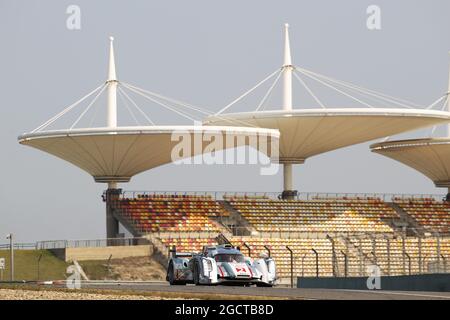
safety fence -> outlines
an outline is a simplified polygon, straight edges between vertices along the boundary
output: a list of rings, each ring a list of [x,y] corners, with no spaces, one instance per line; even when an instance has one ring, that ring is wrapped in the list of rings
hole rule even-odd
[[[276,261],[278,277],[288,284],[298,277],[344,277],[367,276],[373,273],[374,267],[382,276],[399,275],[409,275],[443,273],[450,273],[450,236],[436,234],[427,236],[414,237],[389,233],[331,233],[327,234],[315,233],[309,233],[297,238],[289,237],[284,238],[280,237],[266,238],[257,235],[222,237],[222,241],[229,241],[235,246],[239,247],[243,254],[252,258],[257,258],[263,254],[270,256]],[[85,248],[115,246],[133,246],[152,243],[149,239],[159,239],[163,241],[161,252],[166,253],[171,244],[170,240],[185,239],[218,239],[219,233],[206,233],[200,238],[196,234],[178,233],[156,233],[147,238],[128,238],[42,241],[35,243],[16,243],[13,248],[20,250],[45,250],[72,248]],[[52,274],[49,270],[39,269],[43,262],[51,258],[38,251],[31,267],[34,271],[33,279],[43,279],[45,273]],[[106,262],[98,264],[95,268],[109,269],[110,260],[115,258],[110,256]],[[94,274],[94,279],[100,280],[111,272],[100,275]],[[0,248],[4,250],[10,249],[8,245],[3,244]],[[91,266],[87,264],[87,273],[91,272]],[[8,260],[9,254],[4,251],[4,257]]]
[[[80,248],[106,247],[109,246],[133,246],[147,244],[149,243],[148,239],[144,238],[108,238],[104,239],[95,239],[73,240],[61,240],[41,241],[37,242],[37,249],[47,249]]]
[[[160,251],[166,251],[173,244],[182,243],[179,239],[184,239],[189,247],[189,239],[200,241],[208,238],[221,239],[221,243],[229,243],[240,248],[243,253],[252,258],[256,258],[263,254],[273,257],[276,262],[279,278],[292,279],[298,276],[319,277],[338,277],[365,276],[376,268],[381,275],[408,275],[434,273],[450,273],[450,239],[449,235],[434,234],[422,236],[406,236],[406,232],[402,234],[388,233],[310,233],[296,234],[283,233],[278,237],[268,237],[262,234],[255,234],[243,236],[226,236],[215,233],[206,233],[201,237],[197,237],[192,233],[177,232],[173,233],[168,232],[164,233],[155,233],[151,235],[162,240],[166,247]],[[178,248],[189,251],[192,247]]]
[[[97,247],[118,246],[133,246],[140,245],[149,244],[149,240],[145,238],[139,237],[132,238],[116,238],[94,239],[63,240],[52,240],[38,241],[34,243],[14,243],[13,246],[15,250],[47,250],[54,249],[77,248],[93,248]],[[10,244],[0,244],[0,250],[10,250]]]
[[[279,278],[312,277],[334,277],[367,276],[376,270],[381,275],[411,275],[435,273],[450,273],[450,237],[437,235],[426,237],[416,237],[394,236],[390,234],[366,234],[352,235],[344,234],[340,235],[335,234],[333,236],[329,235],[297,239],[286,239],[266,238],[258,241],[256,237],[233,238],[233,244],[240,246],[244,253],[252,257],[256,257],[262,253],[270,255],[276,260]]]
[[[13,244],[14,249],[20,250],[27,249],[36,249],[37,247],[37,243],[17,243]],[[10,244],[0,244],[0,250],[9,250],[10,248]]]

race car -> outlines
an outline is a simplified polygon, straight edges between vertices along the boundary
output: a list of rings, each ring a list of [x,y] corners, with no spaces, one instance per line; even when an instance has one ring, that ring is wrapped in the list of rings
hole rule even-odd
[[[276,278],[276,268],[274,260],[267,256],[262,256],[258,259],[252,259],[243,255],[239,249],[229,244],[223,244],[225,245],[209,246],[204,247],[201,253],[181,253],[177,252],[175,247],[170,250],[171,254],[168,265],[166,280],[172,285],[184,285],[188,283],[192,283],[196,285],[213,285],[224,284],[251,285],[271,287],[275,284]]]

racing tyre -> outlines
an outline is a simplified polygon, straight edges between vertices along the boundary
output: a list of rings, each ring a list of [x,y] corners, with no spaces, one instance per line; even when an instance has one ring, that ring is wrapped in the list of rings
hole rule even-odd
[[[199,262],[195,262],[194,264],[193,277],[193,281],[195,285],[200,285],[199,274],[200,270],[198,269],[200,269],[198,263]]]
[[[170,285],[184,285],[187,284],[183,281],[179,281],[175,280],[175,276],[174,267],[172,263],[171,263],[168,269],[167,280],[168,280]]]

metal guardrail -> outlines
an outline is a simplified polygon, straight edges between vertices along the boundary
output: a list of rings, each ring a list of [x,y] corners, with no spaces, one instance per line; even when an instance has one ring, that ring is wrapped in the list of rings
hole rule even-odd
[[[82,248],[114,246],[132,246],[149,243],[148,239],[144,238],[110,238],[106,239],[94,239],[72,240],[60,240],[40,241],[35,244],[38,249],[52,249],[75,248]]]
[[[44,250],[53,249],[76,248],[98,247],[115,246],[132,246],[144,244],[148,244],[149,243],[148,239],[144,238],[111,238],[107,239],[92,239],[70,240],[55,240],[39,241],[35,243],[14,243],[14,249],[19,250],[29,249]],[[0,244],[0,250],[9,250],[10,246],[9,244]]]
[[[20,249],[18,250],[32,249],[36,249],[36,243],[14,243],[13,247],[14,247],[15,250]],[[9,250],[10,248],[10,244],[0,244],[0,250]]]

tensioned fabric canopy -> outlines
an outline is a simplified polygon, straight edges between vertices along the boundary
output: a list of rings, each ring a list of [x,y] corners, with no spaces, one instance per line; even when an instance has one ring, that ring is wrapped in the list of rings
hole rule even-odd
[[[217,160],[217,151],[245,146],[253,147],[271,157],[278,157],[277,153],[272,152],[278,145],[279,134],[278,130],[246,127],[224,126],[207,127],[196,125],[187,126],[173,125],[156,125],[129,95],[122,89],[127,89],[149,100],[154,103],[190,120],[195,120],[186,113],[187,109],[205,113],[202,109],[137,87],[117,80],[113,44],[114,39],[110,37],[108,78],[106,82],[35,129],[18,137],[19,143],[41,150],[71,163],[93,176],[96,182],[107,182],[113,190],[118,182],[128,182],[134,175],[167,163],[189,158],[205,153],[211,155],[209,161],[213,163]],[[75,128],[105,89],[107,93],[107,127]],[[94,98],[81,113],[69,129],[55,130],[47,130],[49,126],[94,94]],[[137,126],[118,126],[117,109],[117,94],[136,122]],[[140,118],[144,118],[152,125],[142,126],[130,107],[130,103],[139,112]]]
[[[414,139],[384,142],[371,145],[371,151],[393,159],[419,171],[433,181],[437,187],[450,187],[450,138],[424,138],[422,139]]]
[[[263,137],[268,148],[258,149],[270,156],[272,143],[277,146],[279,134],[278,130],[255,128],[187,126],[145,126],[143,127],[136,127],[96,128],[48,131],[24,134],[19,137],[19,143],[41,150],[71,163],[93,176],[96,182],[128,182],[132,176],[142,172],[173,161],[174,149],[178,159],[186,158],[202,154],[206,146],[211,146],[211,141],[222,138],[223,144],[214,143],[214,151],[249,145],[253,146],[250,137]],[[176,147],[184,139],[190,139],[190,150],[178,153]],[[225,143],[227,138],[232,139],[233,143],[229,145]]]
[[[422,109],[368,108],[328,108],[326,109],[302,109],[267,111],[220,114],[220,117],[210,116],[204,121],[204,125],[235,125],[242,126],[249,125],[264,128],[278,129],[280,132],[279,151],[281,163],[302,163],[309,157],[340,148],[368,141],[446,122],[450,122],[450,112]]]

